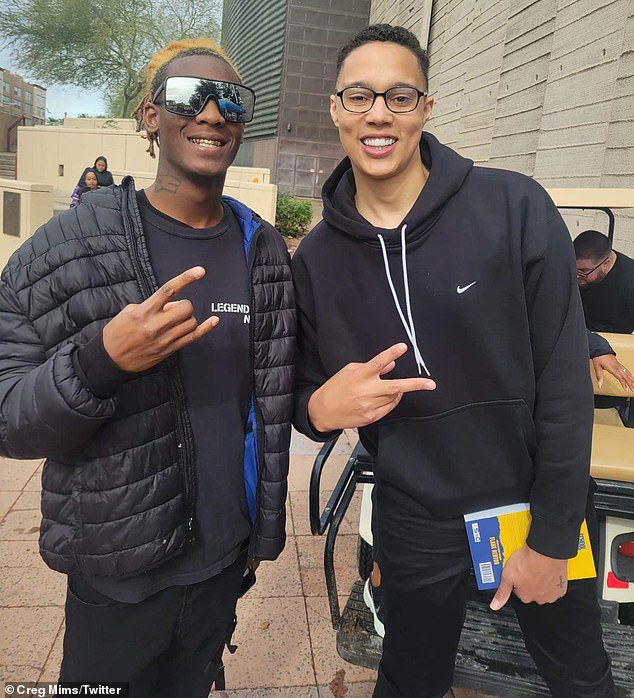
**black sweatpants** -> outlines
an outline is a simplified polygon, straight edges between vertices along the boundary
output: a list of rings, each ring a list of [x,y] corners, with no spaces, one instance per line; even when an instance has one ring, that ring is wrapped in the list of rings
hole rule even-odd
[[[453,570],[448,578],[438,579],[437,554],[428,564],[437,576],[432,580],[420,571],[420,558],[413,568],[411,548],[403,546],[402,528],[397,532],[382,527],[380,537],[384,553],[381,558],[382,593],[386,632],[374,698],[441,698],[452,685],[456,652],[465,615],[469,574],[466,563],[461,571]],[[555,698],[613,698],[614,690],[609,659],[604,649],[595,579],[570,581],[566,596],[551,604],[524,604],[512,594],[511,600],[523,632],[527,648]],[[596,515],[590,500],[587,514],[590,536],[595,552],[597,537]],[[428,522],[424,528],[428,534],[431,527]]]
[[[170,587],[139,603],[130,604],[114,601],[100,594],[83,582],[70,580],[66,600],[66,627],[60,681],[71,682],[129,682],[131,698],[206,698],[219,668],[218,659],[232,625],[246,561],[246,553],[242,553],[236,562],[211,579],[192,585]]]

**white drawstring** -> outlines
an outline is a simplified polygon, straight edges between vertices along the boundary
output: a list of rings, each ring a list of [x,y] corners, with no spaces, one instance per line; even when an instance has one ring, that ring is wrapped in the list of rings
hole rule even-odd
[[[412,316],[411,310],[409,286],[407,268],[405,237],[406,223],[401,230],[401,253],[406,305],[407,312],[409,323],[405,319],[391,276],[385,243],[381,234],[377,234],[382,250],[386,275],[395,305],[404,328],[412,346],[419,375],[422,373],[421,367],[429,377],[431,375],[426,366],[419,349],[417,342],[415,328]]]

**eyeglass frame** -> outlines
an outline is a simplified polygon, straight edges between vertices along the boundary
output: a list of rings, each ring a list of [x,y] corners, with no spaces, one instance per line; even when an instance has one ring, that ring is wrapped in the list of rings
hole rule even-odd
[[[610,259],[610,253],[606,258],[589,271],[585,272],[578,270],[576,270],[576,276],[579,277],[583,278],[587,278],[603,264]]]
[[[253,119],[255,111],[256,94],[254,90],[245,85],[224,80],[219,80],[211,78],[206,78],[195,76],[175,75],[173,76],[167,76],[156,89],[151,97],[151,103],[157,104],[156,100],[159,96],[165,90],[167,82],[170,78],[190,78],[210,82],[227,84],[247,90],[252,94],[253,100],[253,107],[250,120],[231,122],[229,123],[250,123]],[[226,117],[222,114],[222,110],[218,102],[218,98],[209,94],[198,111],[194,114],[183,114],[179,112],[171,110],[167,105],[167,100],[164,100],[162,106],[170,113],[187,118],[194,118],[203,112],[210,98],[213,100],[224,119]]]
[[[421,98],[428,96],[428,92],[419,90],[418,88],[408,85],[394,86],[383,92],[377,92],[368,87],[362,86],[353,86],[346,87],[334,94],[339,98],[343,107],[348,113],[362,114],[368,113],[374,106],[377,97],[383,97],[386,107],[391,113],[400,114],[411,113],[418,107]],[[386,96],[390,91],[405,88],[413,90],[417,93],[417,99],[416,103],[412,108],[405,111],[394,111],[389,105]],[[354,111],[347,108],[344,103],[343,95],[347,89],[363,89],[373,93],[373,99],[368,109],[361,111]]]

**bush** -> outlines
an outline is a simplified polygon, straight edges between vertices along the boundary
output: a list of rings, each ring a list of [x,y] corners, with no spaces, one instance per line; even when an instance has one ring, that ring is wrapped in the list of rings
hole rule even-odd
[[[308,232],[312,218],[312,210],[311,201],[304,199],[300,199],[288,193],[282,192],[278,192],[276,208],[276,227],[283,236],[292,237],[298,237],[304,235]]]

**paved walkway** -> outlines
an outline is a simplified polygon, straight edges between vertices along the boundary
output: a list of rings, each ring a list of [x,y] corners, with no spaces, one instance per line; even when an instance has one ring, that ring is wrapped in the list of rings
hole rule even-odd
[[[229,690],[213,695],[236,698],[369,698],[372,694],[374,672],[347,663],[337,655],[334,635],[330,622],[323,568],[323,538],[311,537],[308,518],[308,482],[317,446],[294,432],[289,487],[287,545],[278,562],[260,564],[257,585],[238,603],[239,622],[234,638],[238,648],[236,654],[227,656],[226,682]],[[0,459],[0,658],[0,681],[53,681],[57,679],[61,657],[65,577],[48,569],[39,557],[38,546],[41,462]],[[356,549],[360,493],[356,497],[340,530],[336,547],[337,578],[340,590],[348,590],[356,578]],[[330,458],[322,479],[322,488],[326,493],[333,487],[355,440],[354,433],[344,433]],[[460,698],[476,695],[463,691],[456,694]]]

